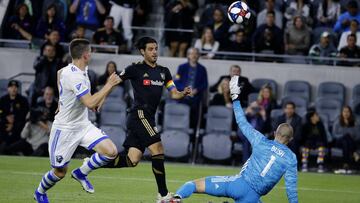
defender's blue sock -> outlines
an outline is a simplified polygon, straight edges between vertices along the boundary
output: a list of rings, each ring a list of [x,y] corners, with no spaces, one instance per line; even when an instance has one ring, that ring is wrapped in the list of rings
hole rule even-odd
[[[176,191],[176,194],[180,196],[182,199],[186,198],[190,196],[195,192],[196,192],[196,186],[194,182],[192,181],[188,181],[190,182],[187,182]]]

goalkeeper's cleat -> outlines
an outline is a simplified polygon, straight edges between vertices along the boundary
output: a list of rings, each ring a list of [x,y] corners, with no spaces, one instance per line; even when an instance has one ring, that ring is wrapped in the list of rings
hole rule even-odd
[[[37,189],[34,194],[34,198],[37,202],[38,203],[49,203],[49,201],[47,197],[46,193],[43,194],[39,192],[38,191]]]
[[[175,198],[173,194],[174,193],[170,193],[170,191],[166,196],[162,196],[158,193],[157,199],[156,203],[180,203],[181,201],[181,199]]]
[[[87,175],[85,175],[81,172],[79,168],[78,168],[74,170],[73,170],[71,174],[72,178],[76,180],[80,183],[82,187],[86,192],[91,193],[91,194],[95,192],[95,191],[92,185],[87,178]]]

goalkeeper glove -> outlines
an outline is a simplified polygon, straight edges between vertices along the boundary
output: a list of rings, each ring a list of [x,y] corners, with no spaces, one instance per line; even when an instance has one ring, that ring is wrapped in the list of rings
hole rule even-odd
[[[233,76],[230,81],[230,94],[233,102],[234,101],[240,98],[239,97],[239,96],[241,92],[241,88],[242,88],[239,84],[239,76]]]

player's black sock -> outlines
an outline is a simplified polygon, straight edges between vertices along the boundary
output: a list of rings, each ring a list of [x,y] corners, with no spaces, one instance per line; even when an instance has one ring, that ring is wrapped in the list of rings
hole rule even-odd
[[[168,192],[166,184],[165,170],[164,163],[164,154],[160,154],[152,156],[152,170],[156,179],[157,184],[158,188],[158,192],[162,195],[160,196],[166,196]]]
[[[132,162],[128,156],[126,155],[121,155],[119,154],[116,158],[107,164],[108,165],[103,166],[103,168],[116,168],[131,167],[135,167],[136,165],[132,163]]]

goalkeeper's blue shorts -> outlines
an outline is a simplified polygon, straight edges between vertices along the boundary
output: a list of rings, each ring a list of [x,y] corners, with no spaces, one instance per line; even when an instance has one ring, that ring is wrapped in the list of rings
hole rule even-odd
[[[205,193],[213,196],[222,197],[227,197],[231,198],[235,200],[235,203],[258,203],[260,199],[260,195],[251,188],[242,177],[238,176],[210,176],[205,178]]]

